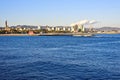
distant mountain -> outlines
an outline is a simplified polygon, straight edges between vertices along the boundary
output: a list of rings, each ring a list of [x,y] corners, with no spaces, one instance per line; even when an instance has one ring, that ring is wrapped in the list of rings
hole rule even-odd
[[[103,27],[101,28],[95,28],[95,30],[103,31],[107,31],[116,30],[120,30],[120,28],[116,27]]]

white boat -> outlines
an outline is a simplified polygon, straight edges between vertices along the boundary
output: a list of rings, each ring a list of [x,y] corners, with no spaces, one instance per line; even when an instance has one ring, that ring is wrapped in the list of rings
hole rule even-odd
[[[92,37],[94,35],[92,34],[74,34],[73,36],[85,37]]]

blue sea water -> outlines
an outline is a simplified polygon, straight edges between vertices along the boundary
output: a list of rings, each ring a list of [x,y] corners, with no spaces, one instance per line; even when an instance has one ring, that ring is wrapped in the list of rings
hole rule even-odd
[[[63,36],[0,36],[0,80],[120,80],[120,34],[116,34],[108,35],[102,34],[100,35],[96,35],[93,37],[83,37]]]

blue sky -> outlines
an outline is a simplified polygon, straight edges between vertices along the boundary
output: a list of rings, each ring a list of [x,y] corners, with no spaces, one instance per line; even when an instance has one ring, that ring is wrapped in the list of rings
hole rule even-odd
[[[99,22],[94,26],[100,27],[105,26],[120,27],[120,0],[0,0],[0,26],[4,26],[4,21],[7,19],[10,26],[15,25],[24,25],[22,24],[29,25],[55,25],[53,26],[62,25],[69,25],[75,22],[77,22],[81,20],[95,20]]]

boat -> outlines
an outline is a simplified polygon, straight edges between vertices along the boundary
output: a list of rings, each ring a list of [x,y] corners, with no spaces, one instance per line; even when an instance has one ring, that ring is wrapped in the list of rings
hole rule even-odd
[[[92,34],[73,34],[73,36],[85,37],[92,37],[94,35]]]

